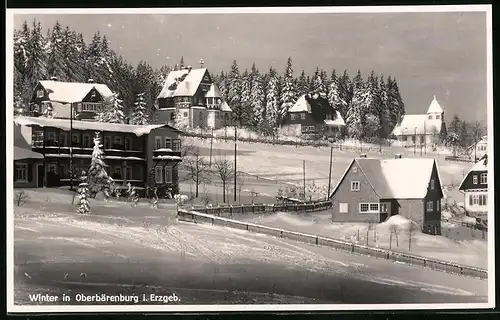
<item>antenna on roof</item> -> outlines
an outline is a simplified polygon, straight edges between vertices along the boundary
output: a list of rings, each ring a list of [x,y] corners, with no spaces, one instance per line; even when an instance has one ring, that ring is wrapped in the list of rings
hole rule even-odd
[[[199,62],[200,64],[200,68],[203,68],[204,64],[204,60],[201,58]]]

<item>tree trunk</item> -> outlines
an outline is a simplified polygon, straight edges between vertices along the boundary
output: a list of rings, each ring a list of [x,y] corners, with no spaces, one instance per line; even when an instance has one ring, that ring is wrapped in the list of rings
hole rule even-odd
[[[226,184],[224,180],[223,181],[223,203],[227,202],[225,201],[226,191],[226,187],[225,189]]]

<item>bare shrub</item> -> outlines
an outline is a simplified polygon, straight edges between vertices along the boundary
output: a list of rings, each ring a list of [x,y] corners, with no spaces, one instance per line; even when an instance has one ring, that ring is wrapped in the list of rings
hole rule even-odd
[[[21,191],[19,191],[14,194],[14,199],[17,206],[20,206],[26,203],[28,199],[29,198],[27,193],[23,190]]]

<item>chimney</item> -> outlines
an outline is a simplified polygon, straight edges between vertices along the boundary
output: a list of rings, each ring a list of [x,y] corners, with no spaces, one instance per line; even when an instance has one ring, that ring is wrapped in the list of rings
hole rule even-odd
[[[191,72],[192,68],[192,66],[187,66],[188,73],[189,72]]]
[[[95,82],[94,79],[90,78],[90,80],[89,78],[87,82],[90,83],[94,83]]]
[[[59,80],[58,79],[56,76],[52,76],[50,79],[50,80],[55,81]]]
[[[401,159],[402,157],[402,155],[400,154],[395,154],[395,159]]]

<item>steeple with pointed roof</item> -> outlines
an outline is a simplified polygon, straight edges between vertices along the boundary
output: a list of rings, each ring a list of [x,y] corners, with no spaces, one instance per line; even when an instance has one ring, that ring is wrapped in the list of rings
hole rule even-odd
[[[439,114],[443,113],[443,110],[436,98],[435,94],[434,97],[432,101],[429,106],[427,113],[428,114]]]

